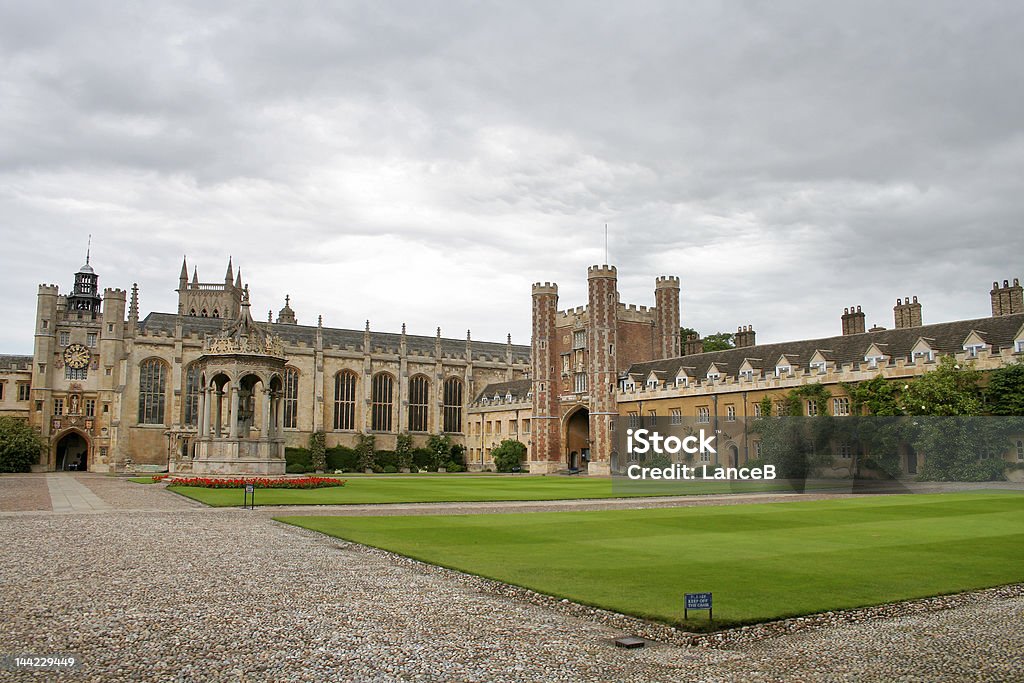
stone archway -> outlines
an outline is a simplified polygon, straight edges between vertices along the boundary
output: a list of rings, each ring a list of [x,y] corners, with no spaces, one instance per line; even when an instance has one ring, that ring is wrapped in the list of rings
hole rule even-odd
[[[76,430],[70,430],[64,434],[55,442],[54,453],[54,470],[59,471],[87,471],[89,466],[89,441],[87,437]]]
[[[565,418],[564,435],[566,466],[570,470],[587,468],[589,462],[590,450],[589,412],[586,407],[579,406]]]

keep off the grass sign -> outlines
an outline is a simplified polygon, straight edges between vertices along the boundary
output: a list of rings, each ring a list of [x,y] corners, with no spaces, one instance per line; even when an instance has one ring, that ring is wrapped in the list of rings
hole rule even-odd
[[[709,620],[712,620],[712,593],[707,592],[703,593],[685,593],[684,619],[688,619],[688,610],[708,610],[709,614]]]

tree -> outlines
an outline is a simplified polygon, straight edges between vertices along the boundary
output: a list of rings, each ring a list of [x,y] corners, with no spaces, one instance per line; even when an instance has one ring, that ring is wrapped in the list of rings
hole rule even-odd
[[[812,474],[815,467],[826,464],[832,460],[827,449],[836,424],[827,409],[831,395],[823,385],[816,383],[795,388],[783,396],[778,416],[772,418],[772,405],[770,397],[763,398],[761,404],[762,418],[754,422],[751,429],[761,435],[761,460],[775,466],[780,477],[794,481],[795,485],[800,486],[802,481]],[[806,416],[803,405],[811,401],[816,407],[816,415]]]
[[[1003,416],[1024,416],[1024,362],[1019,361],[1013,364],[1002,367],[990,373],[988,386],[985,392],[988,410],[992,415]]]
[[[360,432],[356,434],[357,442],[355,448],[358,466],[362,470],[373,469],[375,465],[375,436],[364,434]]]
[[[705,336],[702,341],[702,348],[704,352],[727,350],[735,347],[734,338],[734,333],[721,332]]]
[[[309,446],[311,465],[314,471],[320,473],[324,472],[326,465],[326,436],[323,430],[311,433],[309,439]]]
[[[41,452],[46,446],[39,436],[24,420],[13,417],[0,417],[0,472],[6,473],[29,472],[33,464],[38,464]]]
[[[527,453],[527,446],[518,440],[510,439],[505,439],[496,447],[492,450],[491,454],[497,471],[502,472],[510,472],[519,467],[525,458]]]
[[[953,356],[944,355],[940,357],[938,365],[936,369],[921,376],[906,386],[900,398],[900,408],[908,415],[948,416],[980,415],[982,408],[981,391],[979,387],[980,374],[971,367],[961,367]]]
[[[412,437],[407,433],[401,433],[396,438],[396,446],[395,451],[398,467],[406,469],[411,468],[413,462],[412,445]]]
[[[431,435],[428,439],[426,445],[427,450],[431,453],[431,458],[430,469],[436,470],[445,466],[451,457],[452,447],[452,443],[450,437],[446,435]]]

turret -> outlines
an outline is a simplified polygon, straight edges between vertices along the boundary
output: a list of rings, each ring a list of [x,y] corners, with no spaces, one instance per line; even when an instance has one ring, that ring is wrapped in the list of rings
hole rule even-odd
[[[679,299],[680,289],[679,278],[675,276],[661,276],[656,279],[655,292],[656,322],[656,340],[659,358],[669,358],[679,356],[681,347],[680,338],[680,306]]]

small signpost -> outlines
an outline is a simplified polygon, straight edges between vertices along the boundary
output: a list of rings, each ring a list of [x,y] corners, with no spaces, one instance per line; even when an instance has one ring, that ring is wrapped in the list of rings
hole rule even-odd
[[[692,609],[695,610],[708,610],[709,614],[709,621],[713,620],[712,615],[712,593],[708,592],[704,593],[685,593],[684,619],[688,619],[688,611]]]
[[[255,488],[254,484],[247,483],[244,488],[243,505],[244,510],[247,506],[250,509],[254,509]]]

